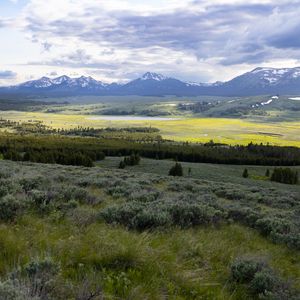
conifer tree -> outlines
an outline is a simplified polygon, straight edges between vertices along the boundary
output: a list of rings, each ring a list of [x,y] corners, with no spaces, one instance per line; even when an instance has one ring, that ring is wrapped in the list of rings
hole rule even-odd
[[[245,168],[242,175],[244,178],[248,178],[249,176],[248,170],[246,169]]]
[[[176,162],[174,166],[169,170],[169,175],[172,176],[183,176],[183,169],[180,163]]]

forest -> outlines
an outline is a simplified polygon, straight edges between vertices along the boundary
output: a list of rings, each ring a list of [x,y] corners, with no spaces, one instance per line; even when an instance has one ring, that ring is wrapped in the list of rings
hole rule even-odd
[[[233,146],[221,144],[217,144],[212,141],[204,144],[178,143],[166,140],[152,141],[131,141],[124,138],[120,139],[106,138],[78,137],[68,137],[58,134],[53,135],[3,134],[0,137],[0,151],[4,158],[15,160],[27,160],[39,162],[55,162],[65,164],[72,164],[70,163],[63,163],[64,159],[58,159],[59,155],[63,157],[66,151],[68,156],[72,155],[89,157],[93,161],[103,157],[103,153],[107,156],[125,156],[133,153],[137,153],[142,157],[158,159],[174,159],[179,161],[208,163],[227,164],[267,165],[280,166],[287,166],[300,165],[300,149],[296,147],[283,147],[250,143],[246,146]],[[121,134],[124,135],[124,129]]]

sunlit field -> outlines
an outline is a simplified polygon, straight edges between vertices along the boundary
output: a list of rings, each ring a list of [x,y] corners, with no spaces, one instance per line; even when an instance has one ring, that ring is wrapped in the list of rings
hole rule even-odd
[[[212,140],[223,143],[232,144],[248,144],[249,142],[288,146],[300,146],[300,122],[276,122],[256,121],[248,119],[212,118],[197,118],[177,117],[173,115],[171,119],[161,120],[150,119],[120,120],[110,120],[106,115],[105,119],[101,119],[101,116],[72,114],[61,114],[34,112],[22,112],[9,111],[0,113],[2,118],[22,122],[32,120],[41,120],[47,125],[56,128],[74,128],[78,126],[99,128],[106,127],[152,126],[160,129],[163,138],[177,141],[206,142]]]

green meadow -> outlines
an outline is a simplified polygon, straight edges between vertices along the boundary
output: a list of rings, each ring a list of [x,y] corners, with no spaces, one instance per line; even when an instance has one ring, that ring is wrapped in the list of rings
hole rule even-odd
[[[156,120],[151,118],[141,119],[138,117],[132,119],[119,116],[120,120],[106,116],[76,114],[54,113],[32,112],[23,112],[7,111],[1,113],[1,118],[20,122],[35,121],[41,121],[46,125],[56,128],[64,128],[68,129],[80,126],[85,127],[103,128],[110,127],[120,128],[129,127],[147,127],[151,126],[159,129],[163,138],[181,142],[189,141],[190,142],[206,142],[213,140],[219,143],[234,144],[241,144],[245,145],[251,142],[284,146],[300,146],[300,121],[280,122],[268,122],[264,120],[256,120],[229,118],[186,117],[173,115],[165,120],[163,116]]]

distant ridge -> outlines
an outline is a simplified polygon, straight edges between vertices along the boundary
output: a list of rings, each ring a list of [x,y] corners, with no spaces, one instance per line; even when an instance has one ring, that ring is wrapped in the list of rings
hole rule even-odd
[[[43,77],[37,80],[28,81],[18,85],[0,88],[0,94],[26,94],[50,96],[79,95],[103,95],[126,96],[130,95],[151,96],[163,96],[167,95],[186,96],[214,95],[217,96],[247,96],[267,94],[279,94],[300,95],[300,67],[294,68],[267,68],[259,67],[249,72],[245,73],[226,82],[207,83],[187,82],[175,78],[167,77],[159,73],[147,72],[142,76],[125,84],[111,83],[106,83],[96,80],[91,77],[82,76],[77,78],[72,78],[65,75],[55,78]]]

